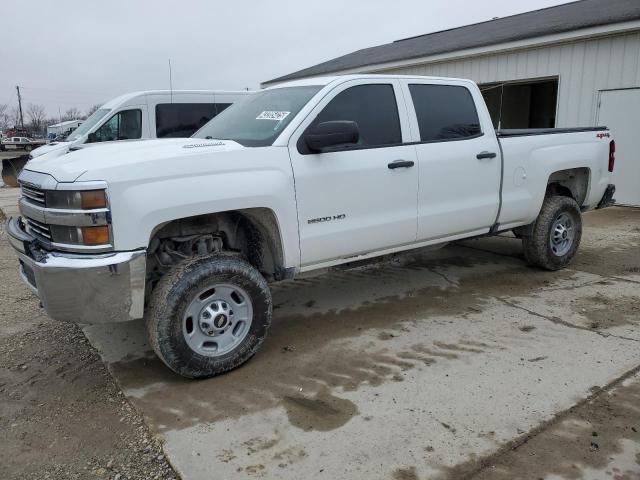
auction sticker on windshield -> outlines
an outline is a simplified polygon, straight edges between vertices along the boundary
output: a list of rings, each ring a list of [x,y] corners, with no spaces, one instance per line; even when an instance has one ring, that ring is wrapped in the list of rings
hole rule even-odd
[[[269,120],[280,121],[285,119],[291,112],[287,111],[264,111],[255,118],[258,120]]]

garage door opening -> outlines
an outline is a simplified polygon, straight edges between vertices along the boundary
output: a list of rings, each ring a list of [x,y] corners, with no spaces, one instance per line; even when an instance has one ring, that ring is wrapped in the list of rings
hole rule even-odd
[[[479,85],[488,107],[495,128],[507,129],[512,128],[554,128],[556,124],[556,109],[558,93],[558,79],[523,82],[513,82]]]

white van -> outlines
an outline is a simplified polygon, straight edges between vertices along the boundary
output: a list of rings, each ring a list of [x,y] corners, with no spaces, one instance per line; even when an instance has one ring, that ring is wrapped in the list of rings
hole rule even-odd
[[[176,137],[188,137],[223,110],[249,92],[243,91],[144,91],[125,94],[109,101],[90,116],[62,142],[54,142],[31,151],[30,159],[46,154],[52,158],[65,154],[72,148],[82,145],[91,146],[105,142]]]

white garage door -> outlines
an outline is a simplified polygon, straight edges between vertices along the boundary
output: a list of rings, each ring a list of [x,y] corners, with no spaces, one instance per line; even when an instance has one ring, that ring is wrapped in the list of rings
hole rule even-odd
[[[597,125],[605,125],[610,128],[616,143],[616,163],[613,176],[613,182],[616,186],[616,199],[619,204],[640,206],[640,88],[628,89],[601,91]]]

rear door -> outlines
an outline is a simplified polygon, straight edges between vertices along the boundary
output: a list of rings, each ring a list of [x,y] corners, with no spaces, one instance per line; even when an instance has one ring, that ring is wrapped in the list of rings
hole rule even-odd
[[[401,81],[408,107],[419,167],[419,182],[417,240],[422,241],[487,231],[495,221],[498,212],[501,169],[499,146],[486,108],[477,109],[475,105],[484,105],[481,94],[467,82],[408,79]]]
[[[294,173],[299,220],[301,259],[302,266],[328,262],[340,263],[343,259],[412,243],[416,237],[416,201],[418,181],[414,146],[406,143],[410,138],[407,115],[399,83],[396,79],[363,79],[338,85],[324,97],[291,137],[289,148]],[[356,121],[361,136],[358,144],[323,153],[314,153],[306,150],[302,137],[305,131],[321,122],[335,120]],[[402,160],[407,161],[408,168],[390,168],[390,164]]]

